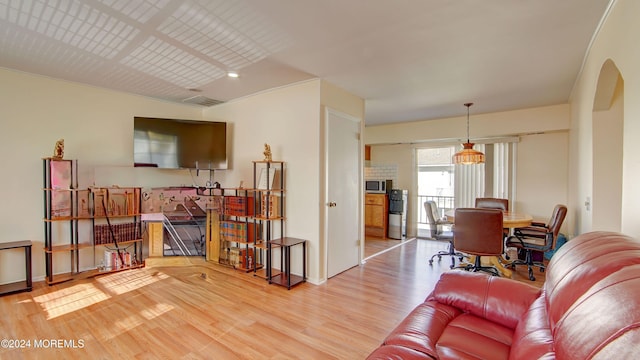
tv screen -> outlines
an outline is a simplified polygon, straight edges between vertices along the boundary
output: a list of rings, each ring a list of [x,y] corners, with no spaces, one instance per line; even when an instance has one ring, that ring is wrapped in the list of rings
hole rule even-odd
[[[134,166],[143,166],[163,168],[227,169],[226,136],[226,122],[216,122],[138,117],[134,117]]]

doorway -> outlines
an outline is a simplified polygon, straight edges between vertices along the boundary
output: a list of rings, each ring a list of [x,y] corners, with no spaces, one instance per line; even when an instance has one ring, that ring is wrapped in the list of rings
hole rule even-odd
[[[586,204],[592,204],[592,230],[604,230],[621,232],[622,227],[622,195],[624,120],[624,81],[615,63],[609,59],[602,65],[595,96],[592,116],[593,136],[593,189],[592,199],[586,199]]]

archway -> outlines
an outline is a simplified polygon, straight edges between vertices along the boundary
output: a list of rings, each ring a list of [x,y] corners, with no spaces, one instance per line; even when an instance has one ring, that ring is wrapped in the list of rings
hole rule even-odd
[[[621,231],[623,160],[624,100],[624,81],[615,63],[609,59],[603,65],[601,69],[594,99],[592,132],[593,136],[593,191],[591,203],[592,207],[592,230]]]

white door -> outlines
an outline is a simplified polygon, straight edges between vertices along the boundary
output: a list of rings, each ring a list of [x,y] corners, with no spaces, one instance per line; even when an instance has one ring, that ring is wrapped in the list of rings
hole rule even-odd
[[[327,155],[325,159],[326,188],[325,211],[325,229],[327,249],[327,276],[331,277],[359,264],[360,256],[360,209],[359,202],[361,189],[360,170],[360,120],[327,108],[326,119],[325,147]]]

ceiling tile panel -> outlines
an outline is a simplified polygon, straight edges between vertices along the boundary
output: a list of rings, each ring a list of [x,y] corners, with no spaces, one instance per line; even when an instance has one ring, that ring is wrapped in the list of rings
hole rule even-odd
[[[131,26],[94,8],[76,1],[62,1],[54,2],[42,0],[34,1],[13,1],[0,4],[0,19],[8,21],[16,26],[30,30],[61,42],[59,45],[66,45],[81,49],[101,57],[108,59],[115,57],[118,53],[139,31]],[[104,41],[109,33],[108,41]]]
[[[133,52],[122,60],[121,63],[142,72],[159,78],[186,89],[199,87],[214,80],[225,76],[225,72],[217,67],[156,37],[150,37]]]
[[[134,20],[145,23],[154,16],[170,2],[170,0],[144,0],[140,1],[122,0],[97,0],[101,3],[125,15]]]

